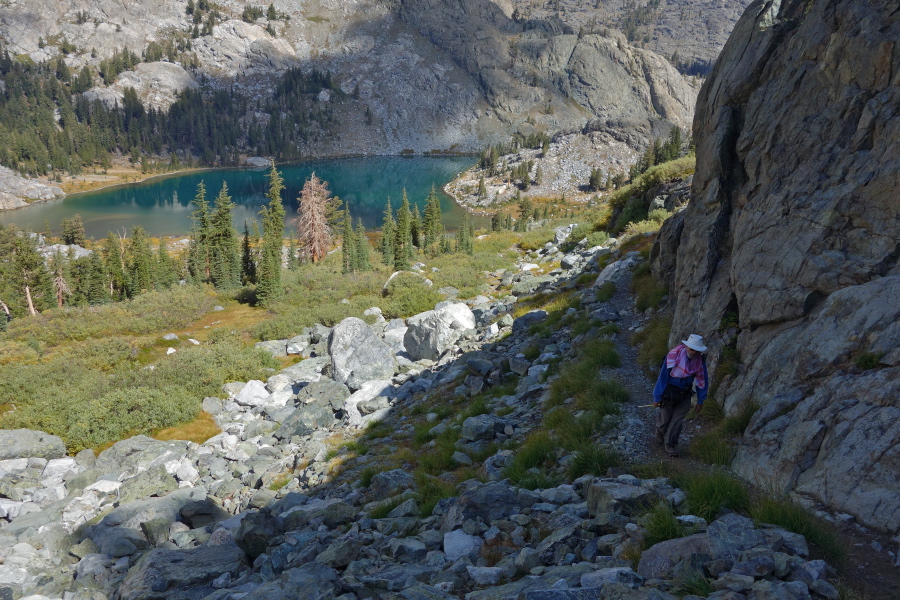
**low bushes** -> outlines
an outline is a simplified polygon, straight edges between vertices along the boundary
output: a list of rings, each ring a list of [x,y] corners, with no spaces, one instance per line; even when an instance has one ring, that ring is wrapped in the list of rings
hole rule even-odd
[[[266,368],[278,366],[270,354],[254,349],[243,347],[238,339],[210,345],[184,348],[160,361],[152,370],[140,366],[131,356],[131,344],[125,340],[92,341],[88,346],[107,348],[99,354],[61,355],[39,365],[0,365],[0,399],[14,399],[16,409],[3,414],[0,424],[5,428],[25,428],[42,430],[62,437],[70,453],[138,434],[150,434],[156,430],[191,421],[199,414],[202,397],[219,394],[225,382],[265,378]]]
[[[210,311],[216,302],[212,291],[190,286],[142,294],[131,300],[112,304],[75,308],[52,309],[31,317],[16,319],[9,323],[8,331],[0,339],[19,340],[36,340],[49,346],[55,346],[67,342],[121,335],[147,335],[185,327]]]

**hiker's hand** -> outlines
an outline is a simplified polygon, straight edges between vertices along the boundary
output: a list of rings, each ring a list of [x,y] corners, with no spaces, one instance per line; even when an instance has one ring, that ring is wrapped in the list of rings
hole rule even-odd
[[[699,414],[700,413],[702,412],[703,406],[702,404],[696,404],[694,408],[695,412]]]

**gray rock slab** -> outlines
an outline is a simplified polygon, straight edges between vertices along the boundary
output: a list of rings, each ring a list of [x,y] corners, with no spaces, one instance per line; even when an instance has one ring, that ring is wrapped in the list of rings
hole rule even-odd
[[[0,430],[0,460],[37,457],[47,459],[55,459],[64,457],[66,453],[65,445],[60,437],[43,432],[26,429],[18,429],[14,430]]]
[[[189,550],[169,550],[159,549],[153,550],[142,556],[128,572],[118,592],[118,597],[122,600],[152,600],[170,597],[172,592],[180,589],[210,586],[209,593],[214,591],[209,584],[224,573],[236,576],[244,564],[244,554],[234,543],[220,546],[203,546]]]

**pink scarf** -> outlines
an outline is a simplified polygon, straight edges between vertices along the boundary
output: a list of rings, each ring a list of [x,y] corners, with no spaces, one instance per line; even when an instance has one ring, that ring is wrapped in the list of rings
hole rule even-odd
[[[705,389],[705,381],[702,355],[698,351],[693,358],[689,358],[687,352],[687,348],[684,344],[679,344],[668,353],[666,357],[666,366],[670,370],[670,376],[676,378],[682,378],[694,375],[698,388]]]

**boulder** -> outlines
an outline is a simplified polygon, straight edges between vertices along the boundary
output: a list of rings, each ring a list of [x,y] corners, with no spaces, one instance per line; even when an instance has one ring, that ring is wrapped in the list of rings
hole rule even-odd
[[[729,559],[735,561],[739,559],[741,553],[754,548],[767,546],[767,542],[761,531],[756,529],[752,520],[735,513],[731,513],[709,524],[707,531],[709,543],[709,552],[713,559]]]
[[[461,527],[465,521],[470,519],[475,520],[480,518],[484,523],[490,523],[509,516],[520,511],[524,503],[518,494],[509,486],[508,482],[501,481],[482,484],[461,493],[443,519],[442,529],[446,531]]]
[[[641,576],[648,579],[655,579],[671,577],[673,570],[682,560],[696,554],[710,554],[710,542],[705,534],[696,534],[687,537],[670,540],[656,544],[643,552],[638,565],[637,573]]]
[[[153,550],[142,556],[128,572],[118,591],[118,597],[122,600],[152,600],[170,598],[175,591],[190,588],[198,597],[202,597],[198,592],[203,588],[208,588],[207,595],[215,591],[211,583],[226,572],[233,577],[237,575],[244,564],[244,554],[234,543],[218,546],[203,546],[189,550],[171,550],[159,549]]]
[[[587,488],[586,497],[588,509],[591,515],[596,515],[604,513],[617,513],[625,515],[634,515],[658,502],[660,498],[657,494],[643,487],[611,481],[596,481]]]
[[[448,561],[455,561],[461,558],[466,557],[473,559],[477,556],[483,543],[481,538],[467,534],[461,530],[455,530],[444,534],[443,545],[443,550]]]
[[[363,320],[354,317],[345,319],[334,327],[328,339],[328,351],[331,361],[333,379],[354,391],[360,389],[365,382],[389,378],[394,374],[395,364],[392,350],[372,330]]]
[[[370,490],[376,500],[384,499],[396,495],[405,490],[415,488],[415,481],[411,474],[401,468],[378,473],[372,477],[370,485]]]
[[[390,380],[375,380],[364,383],[359,389],[346,399],[343,409],[347,419],[347,426],[361,428],[371,422],[379,420],[390,409],[384,408],[364,415],[359,408],[360,404],[368,403],[380,397],[388,398],[394,396],[395,392]]]
[[[527,332],[531,327],[544,321],[548,315],[546,311],[540,310],[533,310],[515,319],[512,325],[513,334],[519,334]]]
[[[271,400],[271,394],[266,388],[266,384],[258,380],[250,380],[233,399],[238,405],[253,407],[267,405]]]
[[[476,325],[474,315],[469,307],[462,303],[440,303],[436,309],[415,315],[407,320],[407,330],[404,336],[404,347],[412,360],[437,360],[444,352],[455,344],[465,330],[474,329]]]
[[[351,394],[347,386],[342,383],[329,379],[324,379],[319,381],[310,383],[297,393],[297,404],[315,404],[320,406],[327,407],[334,411],[343,410],[345,401]]]
[[[66,449],[62,439],[57,436],[40,431],[23,429],[15,430],[0,430],[0,460],[38,457],[46,459],[55,459],[65,457]]]
[[[252,561],[266,550],[272,540],[284,532],[284,521],[273,514],[268,510],[264,509],[258,512],[251,512],[245,515],[241,521],[240,525],[234,535],[235,543],[248,557]]]
[[[484,414],[467,418],[463,423],[460,435],[462,439],[472,441],[486,440],[488,441],[493,440],[496,434],[503,432],[507,421],[499,417],[488,414]]]

